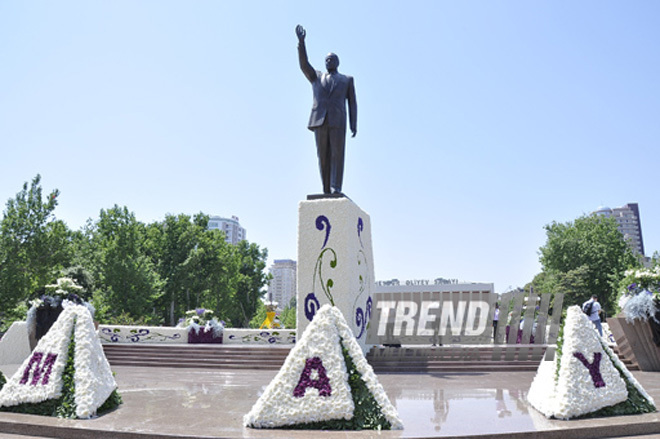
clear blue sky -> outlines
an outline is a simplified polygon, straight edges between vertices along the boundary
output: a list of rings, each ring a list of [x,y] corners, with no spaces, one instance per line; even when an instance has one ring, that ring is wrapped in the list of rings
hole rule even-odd
[[[14,196],[24,183],[40,172],[45,190],[62,190],[56,215],[75,230],[113,204],[126,205],[143,222],[161,221],[167,213],[237,215],[252,241],[269,249],[270,259],[296,258],[297,202],[321,190],[313,135],[305,128],[311,105],[311,88],[298,66],[294,25],[305,25],[310,63],[321,70],[326,52],[335,51],[341,59],[340,71],[355,77],[359,114],[357,138],[348,140],[344,192],[371,215],[376,279],[432,279],[439,277],[494,283],[497,292],[525,284],[539,271],[538,248],[545,243],[545,223],[569,221],[602,205],[613,207],[638,201],[647,255],[660,249],[660,208],[657,179],[660,136],[659,2],[653,1],[410,1],[316,2],[0,1],[0,202]]]

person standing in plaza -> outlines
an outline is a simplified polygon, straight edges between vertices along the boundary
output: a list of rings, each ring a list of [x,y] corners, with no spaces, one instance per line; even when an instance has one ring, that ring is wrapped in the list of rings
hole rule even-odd
[[[495,340],[499,319],[499,314],[500,312],[498,303],[495,303],[495,308],[493,318],[493,337]]]
[[[588,315],[589,321],[590,319],[598,331],[601,338],[603,334],[602,329],[601,321],[600,319],[601,307],[598,301],[598,297],[596,295],[592,295],[591,299],[582,304],[582,310]]]

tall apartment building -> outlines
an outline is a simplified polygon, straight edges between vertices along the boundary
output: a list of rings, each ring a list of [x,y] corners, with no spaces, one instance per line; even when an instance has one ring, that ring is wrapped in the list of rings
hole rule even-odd
[[[272,276],[268,289],[268,300],[277,302],[280,308],[286,308],[290,303],[292,298],[296,297],[297,289],[296,285],[297,273],[297,265],[296,261],[287,259],[274,260],[273,265],[268,269]]]
[[[216,229],[225,232],[226,236],[226,242],[235,245],[242,240],[246,240],[246,230],[240,226],[238,217],[234,216],[230,218],[225,218],[217,216],[210,216],[207,228],[212,231]]]
[[[592,214],[601,215],[607,217],[612,217],[617,221],[619,230],[624,236],[624,238],[629,244],[635,253],[644,256],[644,247],[642,235],[639,208],[637,203],[629,203],[624,206],[612,209],[608,207],[600,207]]]

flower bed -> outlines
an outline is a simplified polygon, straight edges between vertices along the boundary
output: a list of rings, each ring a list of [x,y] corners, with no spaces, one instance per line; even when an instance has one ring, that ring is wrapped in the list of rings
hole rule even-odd
[[[283,366],[244,419],[245,426],[256,428],[286,428],[346,430],[361,429],[400,429],[403,425],[389,400],[339,309],[326,304],[320,308],[299,341],[289,354]]]
[[[218,335],[215,333],[217,332],[210,328],[199,328],[197,331],[189,330],[188,335],[188,344],[218,344],[222,343],[223,339],[222,332]]]
[[[55,284],[45,286],[46,293],[39,298],[29,301],[31,306],[28,312],[26,321],[28,326],[28,331],[33,332],[37,341],[41,339],[49,330],[58,318],[66,304],[70,303],[85,306],[93,317],[95,311],[93,306],[82,299],[79,295],[83,289],[73,279],[67,278],[58,278]]]
[[[224,322],[219,322],[214,316],[213,311],[202,308],[186,311],[186,317],[181,319],[176,327],[181,328],[185,327],[188,332],[187,342],[193,344],[206,343],[222,343],[224,327]]]
[[[64,310],[49,332],[40,340],[35,349],[0,392],[0,410],[65,417],[88,418],[94,416],[97,412],[113,408],[122,401],[116,391],[116,384],[100,343],[96,336],[93,322],[88,308],[70,303],[64,305]]]
[[[622,352],[630,359],[635,361],[643,371],[660,371],[660,265],[653,269],[636,269],[625,271],[626,276],[621,284],[622,294],[618,301],[622,311],[616,318],[609,319],[611,324],[613,336],[624,348]]]
[[[660,315],[660,266],[656,266],[653,270],[649,269],[632,269],[625,272],[626,276],[622,282],[622,293],[619,299],[619,305],[622,309],[623,314],[628,323],[632,323],[636,320],[647,321],[654,321],[660,325],[660,318],[656,315]]]
[[[594,326],[578,306],[572,306],[568,310],[558,343],[556,355],[552,361],[542,361],[528,393],[528,402],[546,416],[561,419],[581,417],[604,416],[645,413],[655,411],[654,402],[623,364],[594,329]]]

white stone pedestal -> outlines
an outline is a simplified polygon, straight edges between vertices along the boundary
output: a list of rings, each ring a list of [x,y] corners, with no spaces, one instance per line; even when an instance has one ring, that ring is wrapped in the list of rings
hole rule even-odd
[[[372,288],[374,281],[374,274],[370,219],[368,214],[362,210],[348,198],[329,198],[300,202],[299,209],[297,288],[297,329],[299,338],[318,309],[324,304],[333,302],[340,309],[364,352],[371,347],[365,344],[367,328],[372,309]]]

